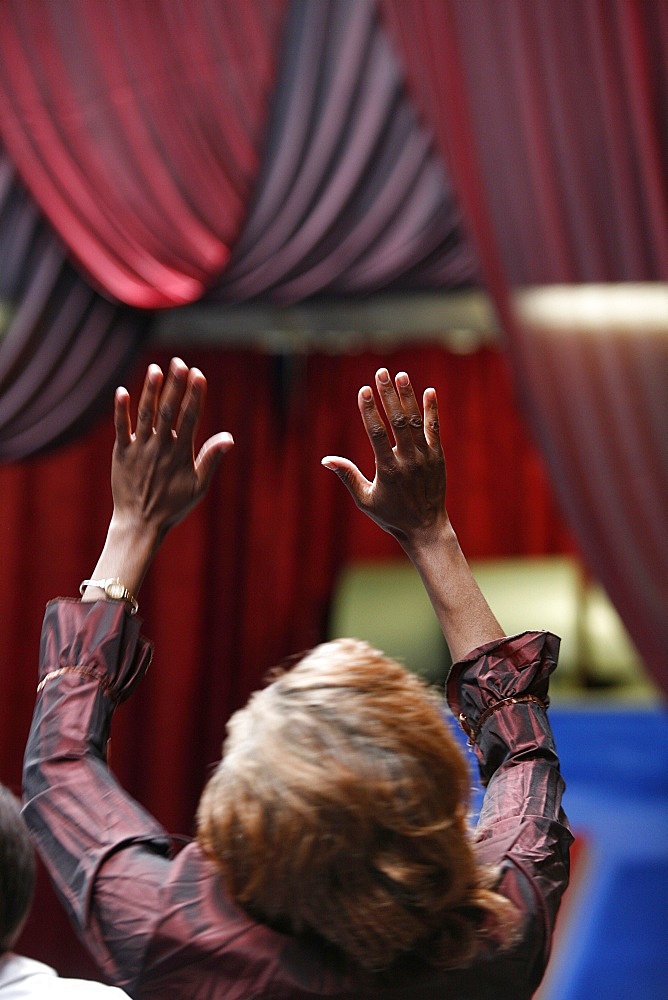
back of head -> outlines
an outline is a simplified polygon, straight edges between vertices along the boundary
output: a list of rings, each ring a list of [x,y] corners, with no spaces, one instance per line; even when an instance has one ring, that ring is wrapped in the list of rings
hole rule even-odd
[[[476,867],[467,825],[469,777],[465,759],[442,717],[440,704],[415,676],[362,641],[341,639],[317,647],[248,702],[230,721],[222,760],[203,792],[198,815],[200,844],[221,869],[232,896],[254,917],[294,935],[316,935],[334,945],[359,964],[371,970],[389,967],[399,956],[412,953],[445,968],[462,964],[475,953],[482,924],[493,935],[507,915],[506,903],[488,889],[489,875]]]
[[[20,933],[31,906],[34,891],[35,875],[35,862],[34,853],[25,824],[21,816],[19,800],[4,786],[0,784],[0,954],[12,948]]]

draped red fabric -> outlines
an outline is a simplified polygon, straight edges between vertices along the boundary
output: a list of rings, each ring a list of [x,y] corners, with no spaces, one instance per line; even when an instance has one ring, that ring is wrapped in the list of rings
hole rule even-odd
[[[398,0],[381,0],[381,9],[404,61],[411,89],[425,119],[432,124],[452,175],[508,336],[509,348],[526,414],[546,456],[555,488],[591,570],[605,585],[655,679],[668,691],[668,538],[664,516],[668,505],[668,456],[665,447],[668,427],[668,328],[647,333],[616,327],[607,337],[604,320],[594,335],[573,320],[569,329],[529,324],[513,309],[512,288],[533,283],[661,281],[668,279],[668,162],[668,6],[648,0],[566,0],[559,4],[527,4],[513,0],[483,0],[473,5],[460,0],[417,0],[409,6]]]
[[[144,308],[166,307],[196,300],[225,266],[243,221],[260,154],[273,86],[285,0],[257,0],[248,4],[218,0],[205,4],[176,0],[67,0],[54,4],[44,0],[8,0],[0,5],[0,134],[26,184],[92,283],[121,302]]]
[[[135,697],[119,709],[112,738],[111,763],[123,784],[173,831],[190,834],[195,804],[211,764],[219,757],[225,722],[276,662],[325,638],[328,604],[338,569],[350,558],[375,559],[400,557],[398,544],[357,511],[337,477],[319,465],[323,454],[339,453],[352,457],[370,474],[372,457],[356,406],[357,391],[381,364],[410,371],[417,387],[434,384],[439,394],[450,481],[449,507],[463,545],[472,557],[571,551],[573,542],[557,510],[539,453],[528,439],[513,397],[510,372],[505,355],[489,348],[461,356],[427,344],[386,353],[279,358],[249,351],[220,351],[182,346],[184,360],[203,369],[210,385],[201,438],[221,428],[233,431],[236,445],[217,473],[208,498],[168,538],[140,593],[140,613],[156,646],[155,661]],[[75,595],[79,581],[90,572],[105,534],[110,509],[109,466],[113,435],[109,394],[109,419],[87,436],[52,455],[0,468],[0,525],[6,526],[0,563],[0,605],[3,609],[0,649],[0,766],[4,782],[19,788],[22,752],[33,707],[39,632],[45,601],[56,595]],[[78,950],[62,941],[72,939],[44,886],[23,945],[29,953],[57,965],[62,972],[83,968]],[[170,356],[164,351],[149,355],[165,367]],[[137,378],[129,387],[136,402]]]

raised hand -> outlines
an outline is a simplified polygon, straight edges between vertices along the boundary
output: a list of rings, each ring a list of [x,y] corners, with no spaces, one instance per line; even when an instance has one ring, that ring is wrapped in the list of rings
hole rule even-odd
[[[419,408],[407,373],[398,373],[393,384],[386,368],[380,368],[375,377],[376,388],[394,438],[393,444],[369,386],[361,387],[358,396],[358,405],[375,457],[375,477],[370,482],[350,460],[337,456],[326,456],[321,463],[334,471],[347,487],[358,507],[399,541],[419,572],[455,661],[482,643],[504,636],[503,632],[474,579],[463,554],[445,508],[446,477],[445,464],[440,438],[436,393],[431,387],[423,392],[423,411]]]
[[[419,408],[409,377],[405,372],[397,373],[394,386],[386,369],[382,368],[376,373],[375,384],[394,439],[393,443],[378,409],[371,386],[363,386],[358,393],[358,405],[375,457],[375,477],[370,482],[350,460],[335,455],[322,458],[322,464],[336,472],[348,489],[359,508],[403,544],[448,522],[445,507],[446,474],[445,462],[440,440],[436,393],[433,388],[425,389],[423,396],[423,410]]]
[[[204,496],[220,459],[233,445],[232,436],[225,431],[210,437],[195,455],[194,441],[206,394],[206,381],[199,369],[190,369],[176,357],[171,363],[166,380],[158,365],[149,365],[138,407],[136,427],[132,430],[129,393],[123,387],[116,391],[114,414],[116,437],[112,461],[112,491],[114,507],[105,544],[91,579],[98,580],[119,579],[130,594],[136,595],[152,559],[167,531],[181,520]],[[104,592],[99,586],[87,585],[82,596],[84,601],[98,600]]]
[[[204,495],[220,459],[233,445],[232,435],[224,431],[206,440],[196,456],[194,449],[195,436],[206,395],[206,381],[199,369],[190,369],[176,357],[171,363],[166,381],[158,365],[149,365],[138,407],[136,429],[132,433],[129,394],[121,387],[116,391],[114,415],[116,438],[112,462],[112,489],[115,515],[155,526],[159,532],[164,532],[182,519]]]

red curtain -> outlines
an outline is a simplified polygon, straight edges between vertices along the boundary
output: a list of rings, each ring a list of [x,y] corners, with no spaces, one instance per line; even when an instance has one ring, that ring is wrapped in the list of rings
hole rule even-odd
[[[655,679],[668,691],[668,534],[664,528],[668,499],[668,322],[650,332],[620,323],[618,317],[599,323],[594,335],[574,318],[569,325],[530,324],[513,308],[512,289],[528,284],[564,282],[647,282],[668,280],[668,108],[668,6],[648,0],[563,0],[558,4],[495,0],[473,4],[460,0],[381,0],[381,7],[406,67],[409,83],[424,118],[430,122],[449,165],[504,325],[523,408],[547,459],[555,488],[590,568],[607,589]]]
[[[257,169],[274,79],[285,0],[258,0],[243,4],[221,0],[208,4],[176,0],[135,0],[109,4],[107,0],[7,1],[0,4],[0,118],[3,140],[30,191],[94,285],[124,303],[145,308],[165,307],[196,300],[226,265],[243,220]]]

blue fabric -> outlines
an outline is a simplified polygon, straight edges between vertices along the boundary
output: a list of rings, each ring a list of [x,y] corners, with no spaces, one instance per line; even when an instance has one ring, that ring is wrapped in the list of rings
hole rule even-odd
[[[637,707],[610,707],[585,701],[580,708],[550,707],[549,715],[566,784],[563,804],[576,837],[584,844],[575,864],[572,882],[562,906],[551,960],[536,1000],[631,1000],[668,1000],[668,948],[665,941],[668,927],[668,710],[660,705]],[[475,816],[483,794],[476,785],[472,803]],[[450,718],[463,747],[467,738]],[[470,757],[473,776],[477,779],[475,757]]]
[[[581,835],[584,845],[565,904],[551,962],[539,1000],[590,1000],[599,996],[611,1000],[666,1000],[668,996],[668,949],[665,942],[668,925],[668,712],[662,707],[622,709],[551,709],[550,716],[567,788],[563,803],[576,836]]]

